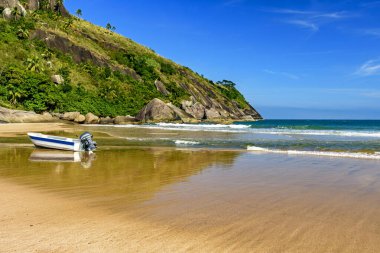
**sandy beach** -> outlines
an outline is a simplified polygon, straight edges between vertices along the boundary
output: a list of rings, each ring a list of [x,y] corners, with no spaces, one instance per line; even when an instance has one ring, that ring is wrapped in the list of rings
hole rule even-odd
[[[58,131],[65,131],[63,130],[69,131],[74,128],[72,124],[60,123],[13,123],[11,124],[0,124],[0,137],[12,137],[18,134],[24,134],[28,132],[37,132]]]
[[[79,163],[51,162],[28,160],[35,151],[28,147],[0,148],[2,160],[0,167],[0,228],[0,252],[162,252],[364,252],[376,252],[380,246],[380,205],[378,201],[380,186],[377,161],[263,154],[216,150],[192,150],[168,148],[120,148],[100,150],[90,166]]]

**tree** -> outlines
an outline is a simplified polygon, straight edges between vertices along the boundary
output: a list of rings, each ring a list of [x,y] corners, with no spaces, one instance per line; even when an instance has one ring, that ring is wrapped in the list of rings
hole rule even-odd
[[[218,81],[217,83],[218,85],[222,85],[228,87],[234,87],[237,85],[233,82],[228,80],[221,80],[223,81]]]
[[[107,23],[106,28],[107,30],[111,30],[112,29],[112,25],[109,23]]]
[[[112,26],[111,30],[113,31],[111,32],[115,32],[116,28],[115,26]]]
[[[82,15],[82,10],[80,9],[79,8],[76,12],[77,17],[80,18]]]

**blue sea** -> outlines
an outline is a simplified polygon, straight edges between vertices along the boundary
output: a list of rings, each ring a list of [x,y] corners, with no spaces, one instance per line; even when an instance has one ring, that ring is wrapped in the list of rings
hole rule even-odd
[[[97,126],[117,137],[124,138],[133,142],[148,142],[152,145],[171,145],[179,147],[207,148],[242,149],[256,152],[283,153],[297,155],[316,155],[321,156],[380,159],[380,120],[264,120],[251,122],[240,122],[228,125],[216,124],[186,124],[164,123],[137,125],[105,126]]]

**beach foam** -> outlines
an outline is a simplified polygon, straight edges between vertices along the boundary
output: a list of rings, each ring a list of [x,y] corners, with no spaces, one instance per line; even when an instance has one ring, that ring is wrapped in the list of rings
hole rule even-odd
[[[176,140],[173,142],[177,145],[197,145],[201,143],[194,141],[179,140]]]
[[[366,153],[343,152],[338,152],[316,151],[312,151],[290,150],[286,150],[270,149],[253,146],[248,146],[247,149],[249,151],[259,152],[272,153],[284,154],[293,155],[305,155],[316,156],[333,157],[350,158],[361,159],[365,159],[380,160],[380,152],[376,152],[372,154]]]

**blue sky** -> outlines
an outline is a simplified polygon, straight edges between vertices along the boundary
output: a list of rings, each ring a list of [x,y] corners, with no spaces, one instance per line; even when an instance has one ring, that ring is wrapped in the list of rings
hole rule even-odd
[[[380,119],[380,1],[375,0],[361,1],[283,1],[215,0],[210,1],[192,0],[131,0],[127,1],[113,0],[66,0],[65,4],[72,14],[79,8],[83,10],[83,18],[103,27],[109,22],[117,28],[117,32],[153,49],[161,55],[189,67],[215,81],[226,79],[236,82],[238,88],[252,105],[260,111],[265,118],[293,118]]]

